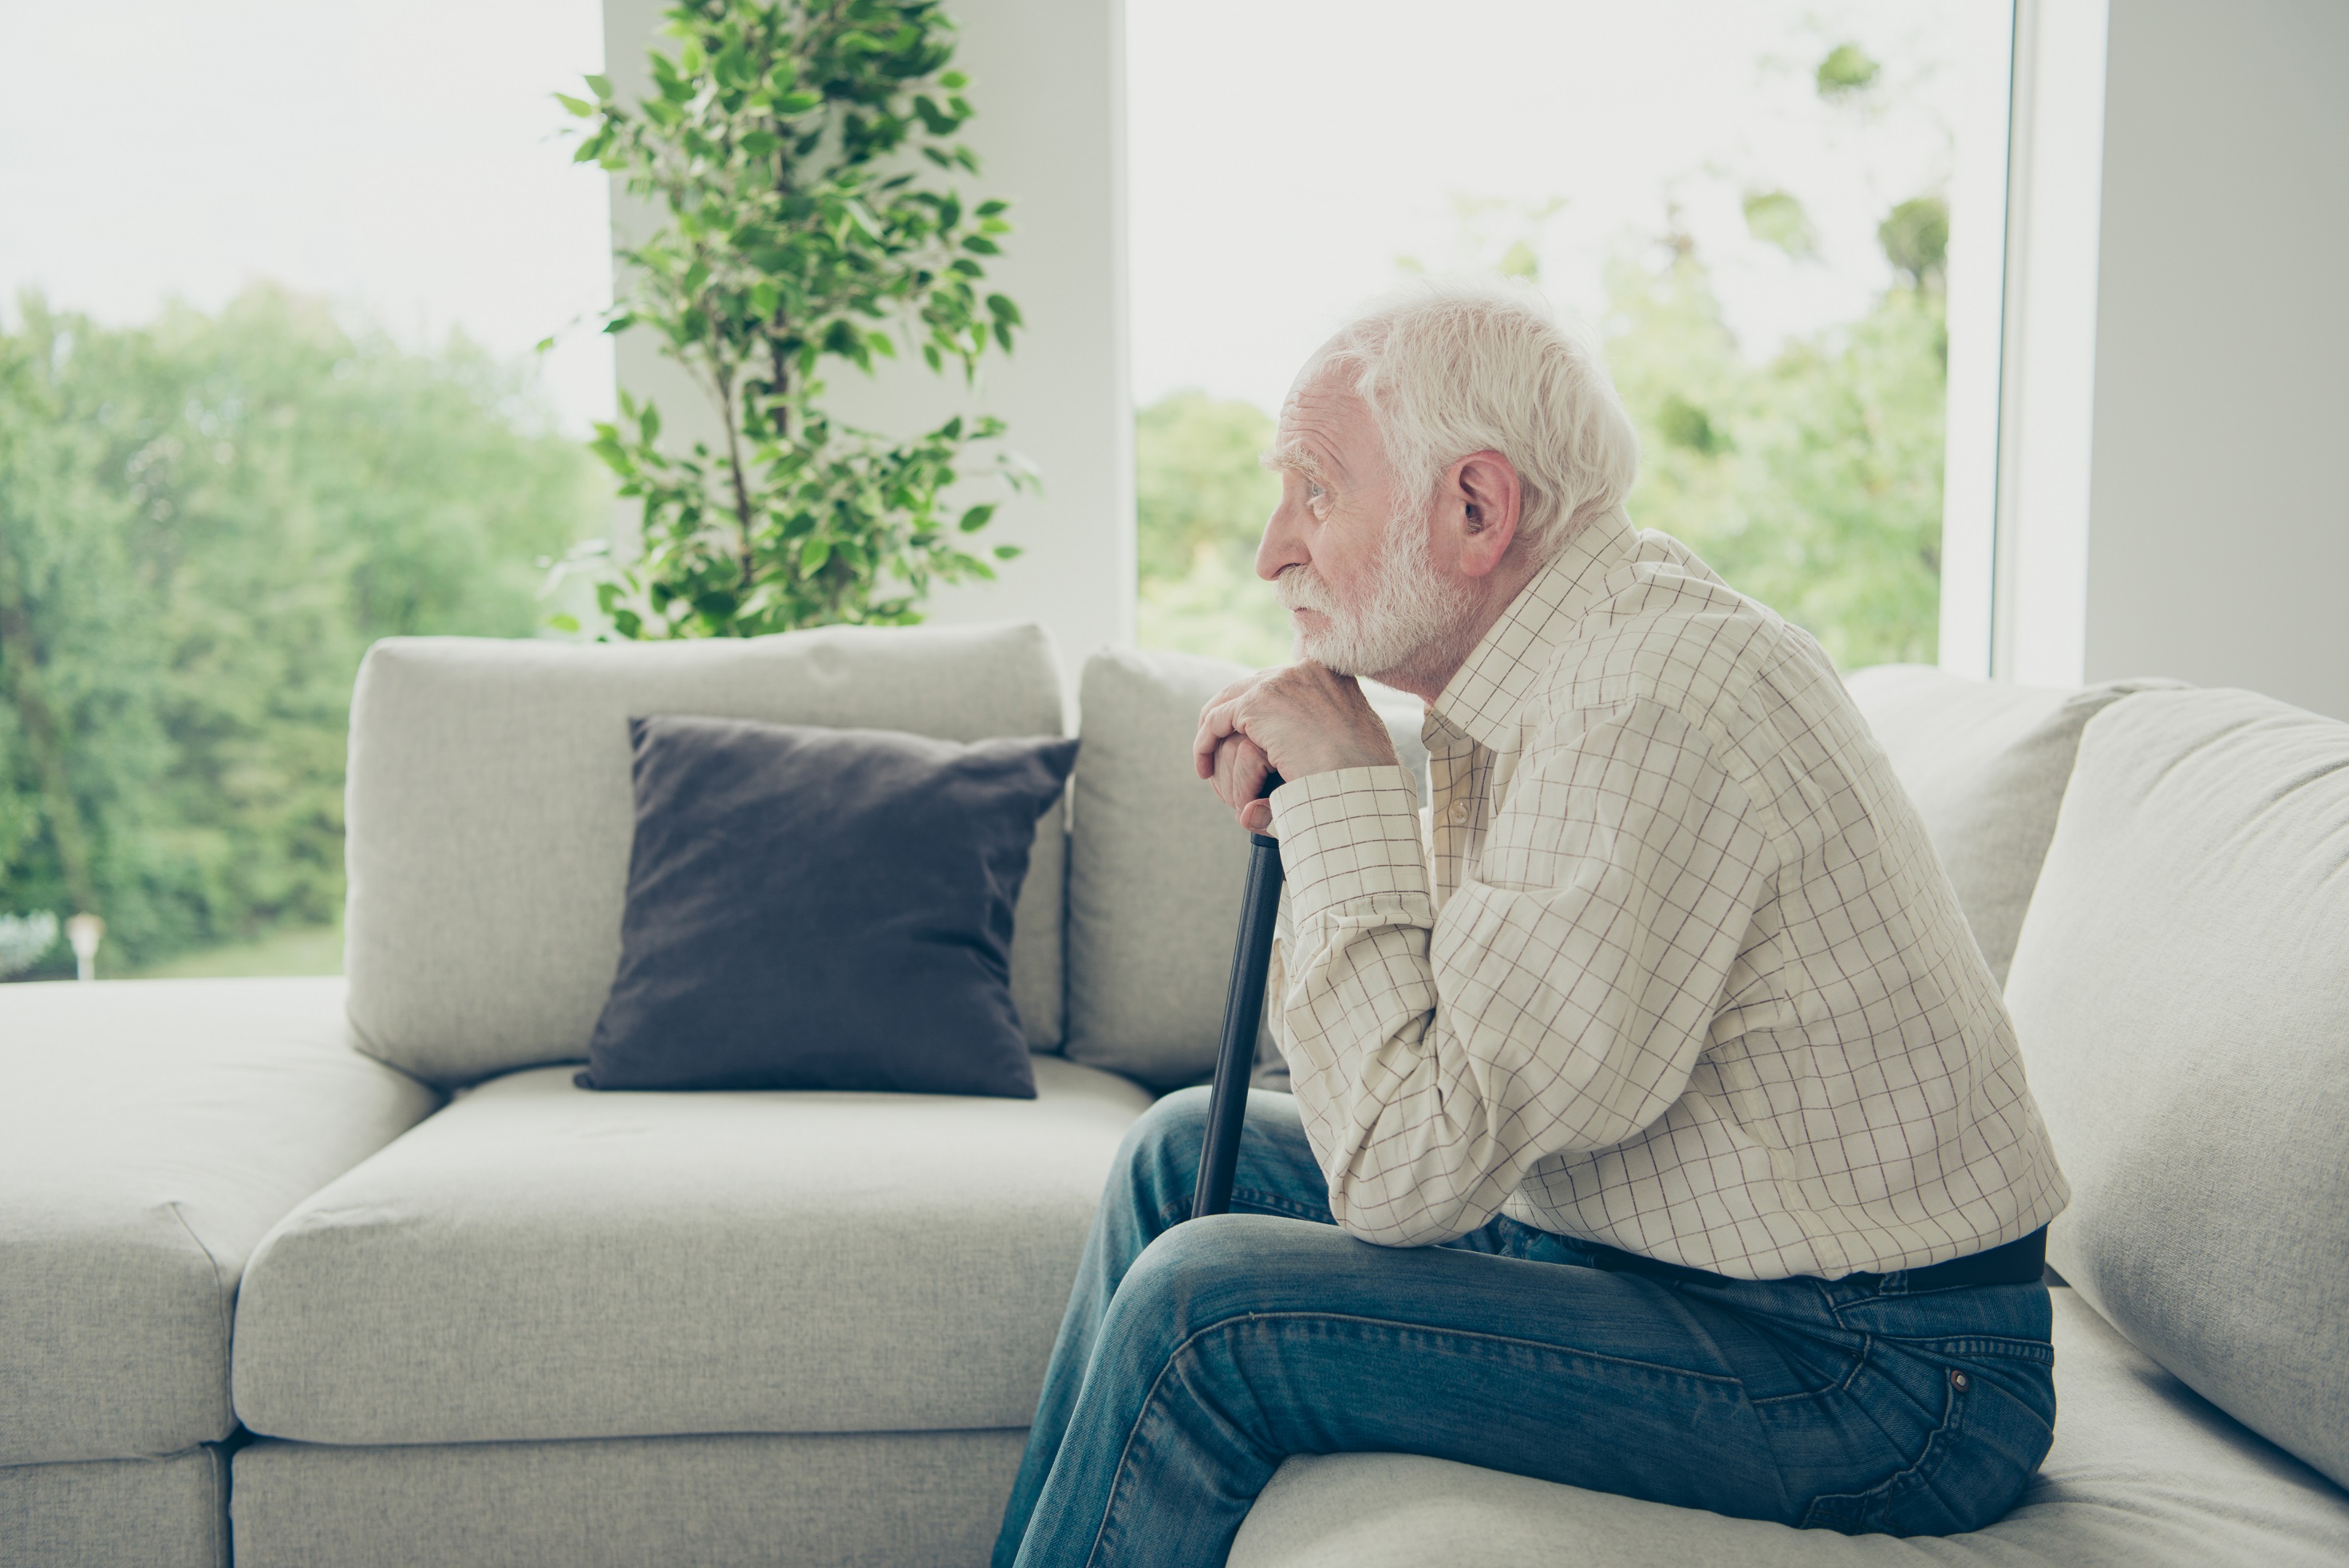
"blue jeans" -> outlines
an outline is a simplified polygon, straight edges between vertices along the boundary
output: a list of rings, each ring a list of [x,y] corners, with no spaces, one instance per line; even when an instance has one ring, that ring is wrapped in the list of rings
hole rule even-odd
[[[1198,1089],[1163,1099],[1130,1131],[1099,1209],[994,1554],[995,1568],[1220,1564],[1247,1510],[1284,1458],[1295,1454],[1384,1450],[1425,1455],[1686,1507],[1850,1532],[1945,1534],[1991,1523],[2018,1499],[2051,1444],[2055,1410],[2048,1296],[2039,1282],[1908,1293],[1903,1273],[1831,1281],[1662,1280],[1622,1268],[1626,1255],[1502,1219],[1443,1248],[1381,1249],[1336,1229],[1292,1098],[1261,1092],[1250,1096],[1230,1214],[1187,1223],[1207,1099]]]

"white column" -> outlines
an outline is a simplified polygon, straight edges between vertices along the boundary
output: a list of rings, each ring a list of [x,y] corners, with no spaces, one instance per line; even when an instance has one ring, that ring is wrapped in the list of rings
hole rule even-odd
[[[1024,556],[999,567],[999,582],[939,590],[929,606],[935,622],[1036,618],[1058,640],[1071,682],[1092,649],[1133,640],[1135,582],[1133,425],[1126,325],[1123,7],[1119,0],[965,0],[954,9],[962,32],[955,65],[973,78],[967,94],[978,112],[967,130],[984,172],[957,180],[968,196],[1007,198],[1014,225],[988,282],[1018,302],[1030,326],[1009,358],[990,354],[975,396],[956,377],[933,379],[916,359],[886,366],[870,381],[851,366],[825,365],[837,416],[889,433],[913,434],[963,409],[990,411],[1009,424],[1009,442],[1042,471],[1044,492],[1009,503],[979,541],[1022,545]],[[624,93],[649,91],[644,51],[659,26],[659,0],[605,0],[606,55],[615,86]],[[666,417],[694,393],[639,332],[618,339],[618,374],[622,386],[660,398]],[[616,232],[642,218],[616,190]]]

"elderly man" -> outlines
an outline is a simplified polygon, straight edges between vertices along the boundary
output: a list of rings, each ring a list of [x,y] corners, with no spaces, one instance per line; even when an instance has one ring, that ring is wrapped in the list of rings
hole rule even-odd
[[[1816,642],[1624,514],[1637,440],[1594,352],[1525,296],[1432,286],[1371,309],[1312,358],[1287,400],[1271,462],[1284,483],[1257,561],[1292,613],[1301,661],[1236,682],[1204,711],[1196,763],[1245,826],[1278,834],[1288,874],[1286,947],[1271,995],[1294,1092],[1251,1096],[1230,1215],[1187,1224],[1205,1096],[1170,1096],[1135,1126],[1100,1209],[995,1556],[999,1567],[1221,1563],[1252,1501],[1288,1454],[1406,1451],[1786,1525],[1919,1535],[1974,1529],[2010,1508],[2048,1449],[2054,1415],[2043,1229],[2067,1200],[1999,994],[1912,807]],[[1373,677],[1424,698],[1433,797],[1427,819],[1355,677]]]

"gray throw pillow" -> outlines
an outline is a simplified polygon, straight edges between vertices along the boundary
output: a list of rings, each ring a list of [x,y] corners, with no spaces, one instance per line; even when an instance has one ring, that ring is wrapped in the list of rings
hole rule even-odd
[[[1013,915],[1040,816],[1060,800],[1079,745],[1073,738],[996,739],[967,745],[895,732],[827,729],[736,720],[668,716],[631,719],[636,818],[616,974],[594,1034],[581,1086],[600,1089],[833,1089],[1034,1097],[1033,1071],[1009,981]]]

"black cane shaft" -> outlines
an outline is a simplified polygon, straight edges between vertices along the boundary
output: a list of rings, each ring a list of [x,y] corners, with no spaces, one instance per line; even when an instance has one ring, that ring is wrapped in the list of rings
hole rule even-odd
[[[1227,991],[1226,1009],[1195,1190],[1193,1218],[1228,1211],[1277,920],[1284,872],[1278,840],[1261,834],[1253,835],[1241,915]],[[1266,783],[1267,794],[1281,782],[1276,774]]]

